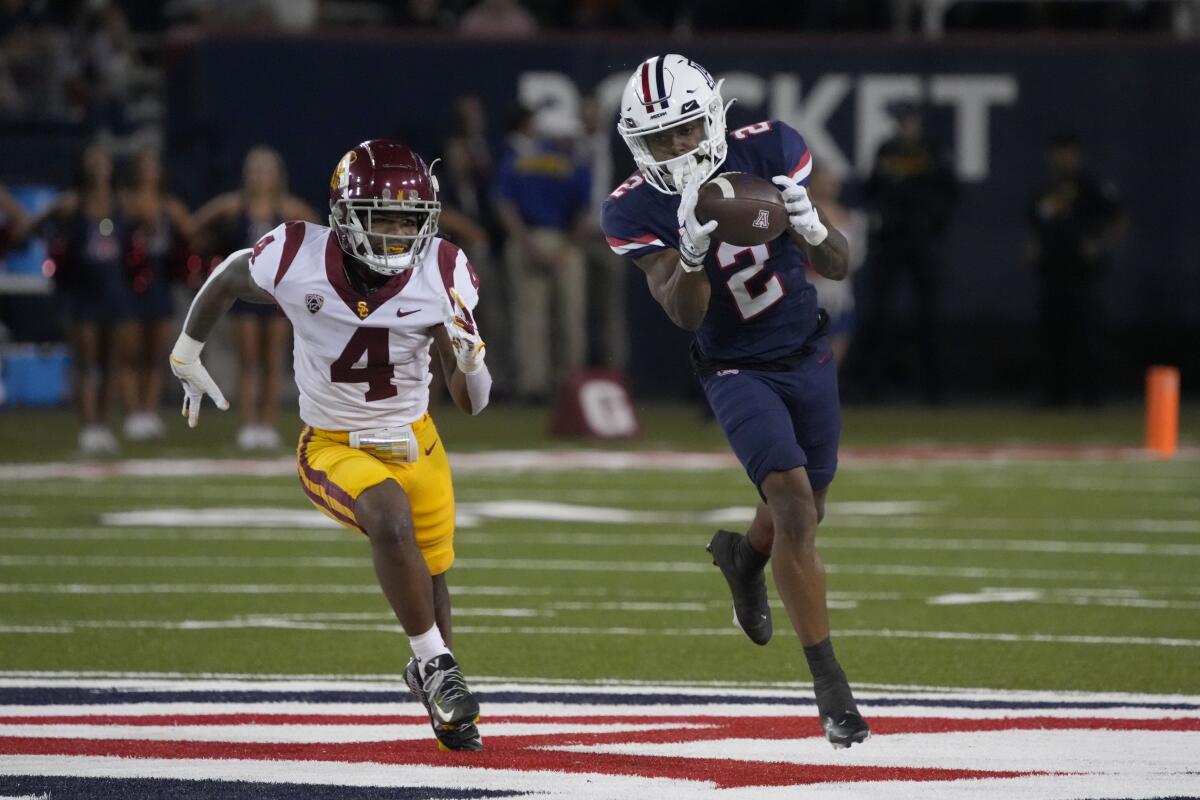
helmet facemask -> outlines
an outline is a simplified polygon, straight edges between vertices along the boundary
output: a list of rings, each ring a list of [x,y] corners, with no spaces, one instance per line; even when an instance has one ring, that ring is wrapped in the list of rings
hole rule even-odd
[[[666,120],[639,125],[637,120],[622,115],[617,128],[630,150],[639,169],[648,183],[656,189],[666,194],[679,194],[684,186],[694,181],[702,182],[711,177],[725,160],[728,148],[726,137],[725,113],[728,106],[720,97],[721,80],[712,90],[708,99],[701,104],[693,100],[685,101],[684,108],[695,103],[695,106]],[[700,121],[704,128],[697,146],[689,152],[663,159],[657,158],[651,150],[648,138],[693,121]]]
[[[338,235],[340,245],[345,252],[361,261],[374,271],[389,276],[417,266],[439,228],[440,202],[436,200],[393,200],[362,198],[340,200],[333,204],[330,218],[331,226]],[[421,220],[416,233],[411,235],[377,232],[375,223],[382,213],[390,216],[399,214],[418,216]]]

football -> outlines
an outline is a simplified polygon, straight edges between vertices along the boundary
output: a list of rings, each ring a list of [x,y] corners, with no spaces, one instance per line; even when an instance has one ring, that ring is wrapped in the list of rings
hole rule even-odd
[[[787,214],[780,190],[769,180],[748,173],[728,172],[717,175],[700,188],[696,208],[697,219],[702,222],[717,220],[718,226],[713,238],[739,246],[750,246],[762,244],[774,239],[784,232],[788,224]]]

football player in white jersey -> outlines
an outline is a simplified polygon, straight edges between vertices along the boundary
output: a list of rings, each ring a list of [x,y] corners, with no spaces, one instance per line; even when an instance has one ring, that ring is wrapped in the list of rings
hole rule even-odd
[[[478,300],[478,281],[464,254],[454,244],[437,237],[440,206],[435,178],[419,155],[399,142],[372,139],[357,146],[340,159],[331,179],[329,227],[294,220],[278,226],[249,249],[235,252],[214,270],[192,304],[169,363],[185,389],[183,411],[193,428],[205,393],[223,410],[229,405],[200,361],[200,353],[214,326],[235,299],[277,304],[294,327],[294,365],[303,429],[298,448],[298,471],[303,491],[324,514],[369,536],[378,582],[411,642],[414,655],[405,669],[405,681],[427,709],[440,748],[475,751],[483,748],[476,724],[479,709],[451,652],[451,610],[445,575],[453,561],[454,500],[448,459],[427,409],[431,344],[436,344],[451,397],[461,410],[476,415],[487,405],[491,386],[484,344],[471,313]]]

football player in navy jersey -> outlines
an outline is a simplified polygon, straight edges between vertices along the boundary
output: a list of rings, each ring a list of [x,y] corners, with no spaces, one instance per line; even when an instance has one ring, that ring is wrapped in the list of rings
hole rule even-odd
[[[805,186],[813,161],[801,135],[781,121],[763,121],[726,134],[725,105],[718,84],[703,67],[678,54],[650,58],[639,66],[624,89],[617,128],[633,155],[639,171],[612,192],[602,209],[602,226],[611,249],[632,259],[645,274],[650,291],[674,323],[694,333],[691,358],[713,412],[761,498],[747,535],[719,530],[707,547],[732,591],[736,623],[759,645],[771,639],[772,627],[763,570],[770,559],[776,586],[812,671],[820,722],[827,738],[838,748],[867,740],[869,727],[858,711],[846,676],[835,657],[830,640],[824,567],[816,547],[816,533],[836,466],[841,423],[835,365],[813,287],[805,279],[806,264],[825,277],[841,280],[848,270],[847,241],[810,202]],[[766,244],[748,247],[721,242],[716,220],[701,224],[694,213],[700,186],[719,172],[744,172],[770,179],[780,187],[790,219],[787,233]]]

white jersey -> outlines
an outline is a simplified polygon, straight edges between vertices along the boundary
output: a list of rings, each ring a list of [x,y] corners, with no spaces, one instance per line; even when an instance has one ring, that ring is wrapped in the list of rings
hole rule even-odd
[[[301,419],[311,427],[340,431],[408,424],[420,418],[428,408],[431,329],[444,323],[444,300],[452,286],[472,311],[478,302],[478,280],[465,255],[455,244],[434,237],[419,264],[394,276],[369,295],[361,295],[351,287],[343,268],[343,252],[329,227],[292,220],[274,229],[256,243],[249,264],[254,283],[273,296],[295,330],[293,356]]]

